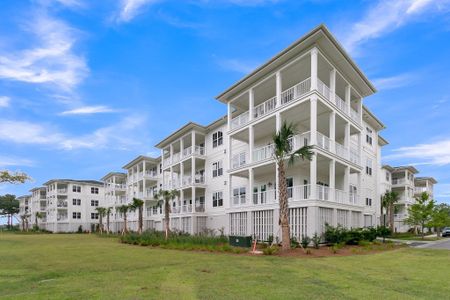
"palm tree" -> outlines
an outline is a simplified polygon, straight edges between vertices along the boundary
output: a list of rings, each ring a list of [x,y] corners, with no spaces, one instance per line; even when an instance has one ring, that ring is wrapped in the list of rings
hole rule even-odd
[[[165,222],[165,238],[167,241],[170,231],[170,201],[175,199],[179,194],[178,190],[159,190],[159,191],[155,196],[155,200],[157,200],[160,206],[164,204]]]
[[[113,207],[107,207],[106,210],[106,220],[107,232],[109,235],[110,231],[110,216],[112,212]]]
[[[382,206],[386,208],[386,212],[388,216],[389,223],[389,227],[392,234],[394,231],[394,223],[395,205],[399,200],[399,196],[397,192],[391,191],[386,191],[385,195],[383,197],[382,202]]]
[[[104,229],[103,226],[103,217],[106,216],[106,208],[102,207],[97,207],[96,210],[98,212],[99,218],[99,229],[101,234],[102,234]]]
[[[25,221],[27,217],[25,214],[24,215],[20,215],[21,222],[22,226],[22,231],[25,231]]]
[[[45,215],[41,212],[36,212],[35,215],[35,225],[36,229],[39,229],[38,223],[38,219],[42,219],[44,216]]]
[[[124,223],[124,227],[123,232],[126,233],[128,232],[127,221],[127,214],[130,210],[130,205],[124,205],[126,204],[119,206],[116,208],[118,211],[118,212],[123,214]]]
[[[311,146],[304,146],[298,149],[294,149],[294,144],[292,140],[296,133],[296,129],[295,124],[283,122],[283,123],[279,131],[273,135],[274,151],[273,155],[278,168],[278,176],[279,212],[279,220],[282,230],[282,250],[286,250],[290,249],[290,236],[289,213],[287,188],[286,177],[286,168],[285,161],[288,160],[288,164],[292,165],[297,158],[311,160],[313,155],[311,150]]]
[[[133,202],[131,204],[131,210],[133,210],[133,211],[137,209],[138,211],[138,233],[141,234],[143,230],[143,211],[144,201],[140,199],[136,198],[133,198]]]

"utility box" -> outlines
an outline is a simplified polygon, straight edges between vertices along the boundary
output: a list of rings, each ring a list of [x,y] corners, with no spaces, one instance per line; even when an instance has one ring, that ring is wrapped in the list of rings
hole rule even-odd
[[[232,246],[239,247],[250,248],[252,243],[252,237],[250,236],[229,236],[229,244]]]

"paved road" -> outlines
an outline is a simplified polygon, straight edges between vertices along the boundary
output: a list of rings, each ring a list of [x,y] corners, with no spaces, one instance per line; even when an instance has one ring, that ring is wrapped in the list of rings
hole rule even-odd
[[[445,249],[450,250],[450,238],[443,238],[445,239],[423,245],[418,246],[418,248],[422,248],[439,249]]]

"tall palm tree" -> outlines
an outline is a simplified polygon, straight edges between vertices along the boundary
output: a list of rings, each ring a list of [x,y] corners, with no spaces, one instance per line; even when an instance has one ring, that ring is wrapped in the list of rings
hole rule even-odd
[[[143,213],[144,201],[140,199],[136,198],[133,198],[133,202],[131,204],[131,208],[133,211],[137,209],[138,211],[138,233],[141,234],[143,230]]]
[[[103,225],[103,217],[106,216],[106,208],[102,207],[97,207],[96,210],[98,212],[99,218],[99,229],[101,234],[102,234],[104,230]]]
[[[165,221],[165,238],[167,241],[170,231],[170,201],[175,199],[179,194],[179,190],[159,190],[159,191],[155,196],[155,200],[157,200],[159,205],[164,205]]]
[[[35,226],[37,230],[39,228],[38,224],[38,220],[43,218],[44,216],[45,215],[41,212],[36,212],[35,215]]]
[[[110,216],[112,212],[113,207],[107,207],[106,210],[106,220],[107,232],[109,235],[110,231]]]
[[[292,165],[298,157],[304,160],[311,160],[313,155],[311,150],[311,146],[304,146],[297,149],[294,149],[293,137],[297,134],[295,125],[285,121],[278,132],[273,135],[274,151],[273,155],[278,168],[278,178],[279,210],[279,223],[282,229],[282,250],[286,250],[290,249],[290,236],[289,213],[287,188],[286,177],[286,160],[288,160],[288,164]]]
[[[389,227],[392,234],[394,231],[394,221],[395,209],[395,205],[399,200],[399,196],[397,192],[391,191],[386,191],[385,195],[383,197],[382,202],[382,206],[386,208],[386,212],[388,216],[389,223]]]
[[[20,215],[20,216],[22,231],[25,231],[25,221],[27,217],[25,214],[24,215]]]
[[[128,232],[127,221],[127,215],[130,210],[130,205],[124,205],[126,204],[119,206],[116,208],[118,211],[118,212],[123,214],[124,223],[124,227],[123,232],[126,233]]]

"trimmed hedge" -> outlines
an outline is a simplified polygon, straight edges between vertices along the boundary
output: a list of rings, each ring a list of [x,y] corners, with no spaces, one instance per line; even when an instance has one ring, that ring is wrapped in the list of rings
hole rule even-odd
[[[387,236],[391,232],[387,228],[382,226],[375,228],[370,227],[368,228],[359,228],[347,229],[341,226],[334,227],[326,224],[326,229],[324,235],[325,242],[329,244],[340,244],[342,243],[350,245],[358,245],[362,241],[367,241],[372,242],[378,237]]]

